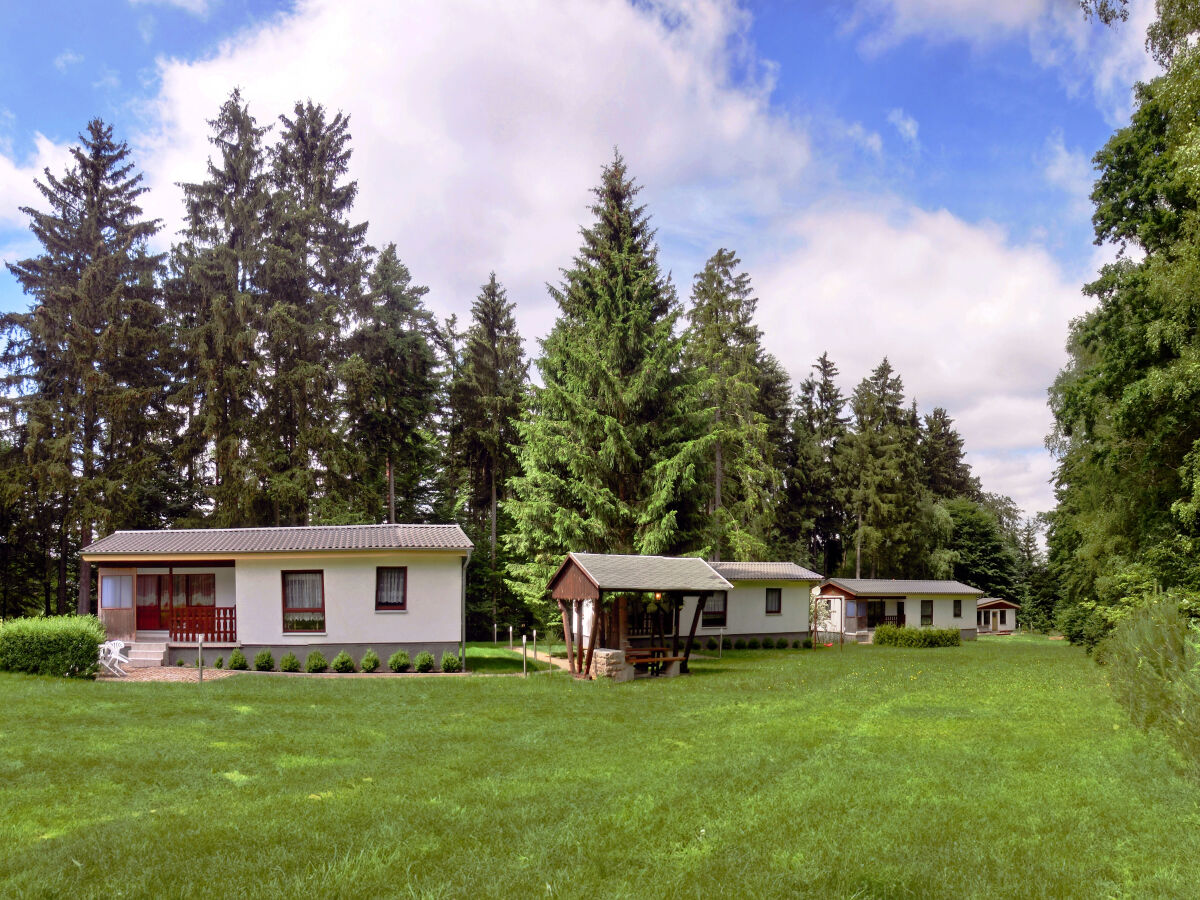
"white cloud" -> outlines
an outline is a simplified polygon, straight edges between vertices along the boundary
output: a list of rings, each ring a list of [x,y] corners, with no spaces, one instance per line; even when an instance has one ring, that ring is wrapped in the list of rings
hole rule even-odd
[[[114,91],[120,88],[121,83],[119,75],[115,70],[107,66],[102,66],[99,71],[99,75],[96,80],[91,84],[93,88],[110,91]]]
[[[1086,20],[1077,3],[1055,0],[856,0],[844,29],[860,35],[860,46],[866,54],[879,54],[912,38],[938,43],[963,41],[977,48],[989,47],[1001,41],[1020,39],[1027,41],[1033,59],[1044,68],[1058,68],[1071,94],[1090,90],[1098,106],[1114,124],[1127,118],[1131,104],[1130,88],[1135,81],[1152,79],[1160,70],[1144,49],[1146,27],[1155,19],[1155,0],[1129,0],[1130,19],[1110,27]]]
[[[72,66],[82,62],[85,57],[69,49],[57,55],[52,62],[59,72],[64,73]]]
[[[6,146],[0,156],[0,227],[25,227],[28,218],[18,210],[22,206],[40,207],[43,199],[33,183],[35,178],[42,178],[43,172],[47,167],[58,176],[64,171],[70,161],[69,148],[65,145],[57,144],[40,133],[34,135],[34,152],[23,162],[16,160]]]
[[[776,208],[781,194],[797,183],[809,159],[808,141],[793,123],[769,111],[772,71],[756,62],[746,44],[747,16],[726,0],[687,0],[634,7],[623,0],[571,0],[549,5],[527,2],[496,4],[459,0],[402,8],[387,0],[304,0],[295,13],[228,41],[208,60],[160,62],[161,92],[148,113],[153,124],[138,140],[140,157],[153,187],[151,213],[176,223],[182,205],[174,183],[202,178],[209,149],[207,123],[236,84],[261,123],[271,123],[298,98],[310,98],[350,114],[354,153],[351,170],[361,186],[356,214],[370,221],[372,242],[395,240],[416,277],[431,285],[430,303],[441,312],[463,312],[493,267],[518,302],[525,334],[543,333],[554,316],[543,285],[571,260],[599,170],[617,144],[644,185],[658,224],[676,221],[678,239],[700,241],[740,218]]]
[[[1067,323],[1087,307],[1076,282],[1039,246],[1015,245],[996,226],[970,224],[945,211],[928,212],[894,203],[868,206],[858,199],[801,213],[780,229],[777,245],[747,260],[760,298],[760,317],[768,345],[799,380],[817,356],[826,349],[841,371],[846,393],[886,355],[903,378],[908,396],[916,398],[925,413],[937,405],[946,407],[955,419],[986,489],[1010,494],[1029,511],[1052,507],[1051,492],[1043,477],[1049,466],[1026,458],[1039,447],[1051,424],[1044,393],[1064,361]]]
[[[894,108],[887,114],[887,121],[895,128],[902,139],[914,150],[919,149],[918,131],[919,127],[917,120],[904,112],[903,108]]]
[[[1086,218],[1090,217],[1092,207],[1090,196],[1092,189],[1094,174],[1090,158],[1083,151],[1067,149],[1062,131],[1057,131],[1046,140],[1045,150],[1044,177],[1048,183],[1064,192],[1067,196],[1072,215]]]
[[[217,0],[129,0],[134,5],[159,5],[175,7],[197,16],[206,16]]]

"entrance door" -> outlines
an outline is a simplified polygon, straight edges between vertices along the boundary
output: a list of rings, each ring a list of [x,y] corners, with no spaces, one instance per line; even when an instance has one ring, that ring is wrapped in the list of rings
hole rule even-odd
[[[165,619],[162,613],[162,606],[163,602],[162,589],[165,577],[157,575],[137,575],[137,595],[136,626],[139,631],[144,630],[151,631],[166,629]]]
[[[999,612],[995,610],[991,610],[991,621],[990,630],[993,632],[999,632]]]
[[[881,600],[873,600],[867,602],[867,624],[870,629],[882,623],[885,615],[886,606],[886,602]]]

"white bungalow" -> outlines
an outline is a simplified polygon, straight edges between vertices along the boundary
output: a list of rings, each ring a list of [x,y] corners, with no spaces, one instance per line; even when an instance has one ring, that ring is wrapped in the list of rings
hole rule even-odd
[[[344,649],[358,661],[369,646],[383,658],[397,649],[434,652],[461,651],[464,633],[465,569],[473,545],[458,525],[368,525],[140,531],[116,531],[85,548],[79,556],[99,570],[99,616],[111,638],[133,643],[131,657],[153,665],[195,658],[197,643],[202,640],[209,660],[239,646],[249,658],[260,649],[269,648],[277,658],[290,650],[302,658],[310,649],[332,654]]]
[[[977,603],[978,630],[979,634],[1011,634],[1017,627],[1016,618],[1017,612],[1020,608],[1019,604],[999,598],[981,598]]]
[[[835,635],[840,634],[852,640],[868,641],[875,627],[882,624],[913,627],[958,628],[964,639],[972,640],[976,635],[976,602],[983,592],[956,581],[942,580],[914,580],[837,578],[825,580],[820,587],[819,600],[827,604],[829,621],[826,630]]]

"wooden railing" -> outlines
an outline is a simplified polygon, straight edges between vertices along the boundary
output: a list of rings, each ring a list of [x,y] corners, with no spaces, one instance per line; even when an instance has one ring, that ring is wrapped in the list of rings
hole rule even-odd
[[[171,616],[169,633],[171,641],[193,643],[202,638],[207,642],[236,643],[236,611],[234,607],[217,607],[186,607],[174,609]]]
[[[874,617],[871,621],[869,627],[876,627],[879,625],[889,625],[899,627],[905,627],[906,623],[906,617],[898,615],[883,615],[885,616]]]

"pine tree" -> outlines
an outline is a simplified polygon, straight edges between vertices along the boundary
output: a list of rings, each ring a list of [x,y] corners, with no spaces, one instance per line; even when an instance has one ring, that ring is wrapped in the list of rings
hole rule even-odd
[[[767,419],[762,412],[763,360],[761,333],[752,320],[756,307],[748,273],[736,271],[740,261],[732,251],[719,249],[695,278],[684,346],[684,361],[700,395],[702,436],[697,445],[706,470],[702,495],[708,515],[701,539],[708,558],[761,559],[768,555],[767,536],[774,519],[775,488],[782,480],[774,466],[774,456],[768,442]]]
[[[681,342],[674,330],[681,311],[673,287],[659,267],[653,231],[644,208],[635,203],[638,190],[619,154],[605,168],[591,209],[596,221],[582,231],[582,247],[559,287],[550,289],[561,313],[544,342],[538,365],[543,381],[521,423],[520,474],[509,481],[512,498],[505,504],[515,526],[506,543],[522,563],[509,565],[510,585],[548,621],[551,616],[544,602],[547,579],[569,550],[658,554],[678,551],[682,541],[678,522],[695,482],[695,456],[688,405],[688,388],[681,369]]]
[[[94,530],[154,524],[170,488],[162,482],[164,437],[174,426],[165,404],[167,335],[156,280],[162,257],[148,252],[147,243],[159,228],[158,221],[144,220],[137,200],[145,191],[125,143],[114,142],[112,128],[98,119],[90,122],[62,179],[48,173],[37,184],[49,211],[24,208],[43,253],[8,266],[34,303],[30,313],[6,316],[2,327],[11,339],[5,354],[9,385],[17,390],[13,415],[27,434],[24,444],[41,502],[57,508],[58,585],[63,606],[68,554],[75,538],[85,547],[92,539]],[[90,611],[91,576],[84,562],[78,586],[78,610]]]
[[[476,553],[479,563],[469,575],[468,606],[477,609],[485,602],[490,622],[496,623],[500,614],[500,603],[507,593],[499,547],[500,503],[507,498],[506,482],[517,470],[518,422],[523,410],[527,391],[528,367],[514,316],[514,306],[492,272],[472,306],[472,322],[466,334],[461,360],[450,388],[451,444],[463,480],[462,499],[470,531],[479,538],[475,544],[486,543],[486,553]]]
[[[209,160],[207,180],[183,185],[187,217],[182,242],[173,249],[174,276],[167,290],[183,355],[179,363],[179,389],[175,399],[188,414],[181,456],[188,469],[188,481],[211,501],[211,523],[218,527],[257,525],[266,512],[250,454],[249,440],[261,398],[259,341],[264,325],[264,299],[261,286],[265,249],[266,216],[271,200],[262,139],[266,129],[258,126],[236,89],[209,123],[218,158]],[[211,470],[211,482],[200,486],[202,474]]]
[[[367,224],[347,221],[357,192],[357,182],[345,180],[351,153],[348,117],[340,113],[328,120],[323,106],[297,102],[293,118],[280,116],[281,135],[272,153],[272,196],[263,279],[268,304],[264,328],[264,406],[254,438],[256,463],[270,504],[272,524],[306,524],[310,519],[313,498],[324,497],[328,504],[338,492],[348,490],[346,447],[339,419],[337,374],[344,358],[343,334],[363,283],[367,262],[365,239]]]
[[[940,498],[964,497],[977,500],[981,492],[978,479],[974,477],[964,457],[963,440],[953,426],[953,420],[944,408],[936,407],[930,415],[925,416],[920,448],[924,483],[934,496]]]
[[[368,289],[356,313],[356,326],[346,343],[350,356],[342,368],[350,442],[364,464],[357,471],[356,480],[368,493],[362,505],[370,519],[396,522],[399,508],[401,521],[422,521],[430,504],[428,496],[436,455],[430,434],[438,398],[438,363],[431,335],[435,321],[421,301],[428,288],[413,283],[410,272],[400,260],[394,244],[387,245],[376,260],[368,281]]]

